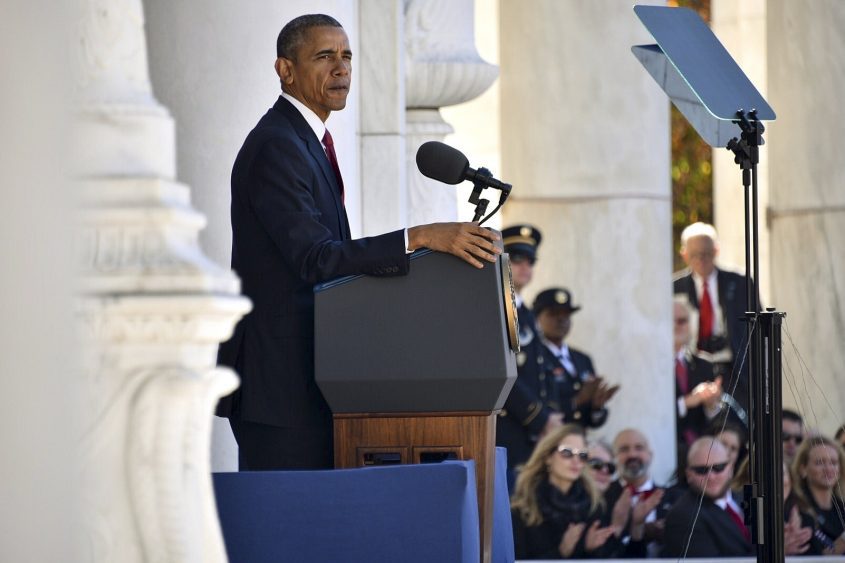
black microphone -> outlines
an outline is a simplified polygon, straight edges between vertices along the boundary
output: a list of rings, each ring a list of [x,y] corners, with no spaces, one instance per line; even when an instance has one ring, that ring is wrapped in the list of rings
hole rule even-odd
[[[419,171],[424,175],[432,179],[448,184],[458,184],[466,179],[478,184],[508,193],[512,189],[511,185],[500,181],[494,178],[487,169],[483,168],[476,170],[470,167],[467,157],[458,150],[443,143],[435,141],[429,141],[420,146],[416,155],[416,160]]]

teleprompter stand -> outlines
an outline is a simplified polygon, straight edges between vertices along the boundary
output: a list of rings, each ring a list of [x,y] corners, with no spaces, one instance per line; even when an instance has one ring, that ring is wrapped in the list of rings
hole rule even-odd
[[[741,170],[744,190],[746,278],[748,310],[745,315],[748,351],[749,395],[749,468],[750,482],[745,491],[745,517],[757,549],[757,562],[775,563],[784,561],[783,481],[781,431],[782,405],[781,324],[785,313],[769,309],[762,312],[753,280],[759,281],[757,166],[764,133],[763,120],[775,120],[775,113],[700,17],[690,9],[649,6],[634,6],[635,13],[658,43],[632,47],[632,51],[677,107],[708,144],[732,151]],[[744,358],[734,358],[740,364]]]

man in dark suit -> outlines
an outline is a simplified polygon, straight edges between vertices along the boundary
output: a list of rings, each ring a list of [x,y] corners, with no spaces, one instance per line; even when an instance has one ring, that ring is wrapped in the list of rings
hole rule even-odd
[[[331,136],[324,125],[331,112],[344,109],[351,80],[351,52],[348,39],[340,23],[326,15],[307,15],[288,22],[278,36],[275,68],[282,84],[282,95],[248,135],[233,167],[231,215],[233,232],[232,266],[242,280],[243,293],[251,299],[254,309],[239,322],[231,339],[220,346],[218,363],[236,368],[241,377],[241,388],[221,401],[216,414],[228,417],[239,448],[240,469],[332,468],[333,462],[332,415],[314,380],[314,284],[340,276],[358,274],[381,276],[405,275],[410,270],[408,252],[423,247],[454,254],[476,267],[495,260],[497,234],[470,223],[426,225],[352,241],[344,204],[343,184]]]
[[[675,358],[676,433],[677,440],[678,467],[683,467],[681,461],[686,458],[688,447],[699,437],[704,434],[710,421],[716,417],[721,410],[722,382],[721,376],[714,377],[712,364],[692,354],[689,346],[691,342],[691,333],[690,326],[692,315],[686,296],[676,295],[673,303]]]
[[[536,320],[530,308],[525,304],[522,294],[522,289],[531,281],[537,257],[537,251],[542,238],[541,232],[535,227],[523,224],[511,226],[502,230],[502,238],[505,252],[509,254],[513,287],[516,299],[519,325],[520,346],[527,347],[537,335]]]
[[[661,557],[739,557],[753,554],[749,531],[743,522],[742,508],[730,492],[730,482],[733,474],[726,450],[719,441],[712,437],[702,437],[693,443],[688,453],[686,475],[689,488],[670,509],[665,520],[664,547]],[[700,500],[700,511],[696,520]]]
[[[695,223],[685,228],[681,236],[681,255],[688,268],[676,274],[674,282],[674,293],[686,295],[691,305],[698,314],[698,322],[692,327],[696,346],[696,355],[703,355],[716,366],[717,370],[723,377],[727,391],[735,390],[732,394],[735,404],[730,405],[738,419],[747,425],[748,391],[747,357],[743,359],[746,346],[746,323],[742,320],[748,307],[745,277],[737,273],[717,268],[715,262],[719,249],[717,235],[714,226],[704,223]],[[731,377],[742,363],[743,367],[735,386]]]

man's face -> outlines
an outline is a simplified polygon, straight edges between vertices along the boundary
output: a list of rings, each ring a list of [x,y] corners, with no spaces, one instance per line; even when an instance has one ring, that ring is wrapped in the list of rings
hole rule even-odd
[[[699,494],[703,493],[712,500],[722,498],[729,487],[733,474],[727,451],[718,441],[714,441],[712,448],[706,447],[701,447],[693,451],[688,460],[688,466],[686,473],[688,484],[693,491]]]
[[[791,463],[795,456],[799,447],[803,440],[803,429],[801,424],[794,420],[782,419],[782,432],[783,454],[784,459]]]
[[[534,259],[524,254],[511,254],[510,259],[511,270],[514,289],[518,294],[532,280],[533,270]]]
[[[614,442],[614,450],[617,466],[623,478],[629,481],[635,481],[647,476],[652,459],[652,454],[645,436],[640,432],[632,430],[625,430],[618,434]]]
[[[686,245],[681,251],[681,255],[686,265],[695,273],[702,277],[706,277],[710,275],[714,269],[714,261],[717,254],[717,251],[713,240],[706,236],[697,236],[688,239]]]
[[[687,307],[679,303],[674,303],[674,343],[676,352],[688,345],[691,339],[690,316]]]
[[[304,40],[298,48],[295,60],[280,58],[276,60],[276,69],[284,85],[285,90],[304,104],[325,122],[331,111],[339,111],[345,107],[351,81],[351,52],[348,39],[343,29],[338,27],[320,26],[306,30]]]
[[[556,343],[563,342],[571,328],[571,313],[568,308],[557,306],[551,306],[544,309],[540,312],[537,318],[538,324],[544,336],[549,340]]]

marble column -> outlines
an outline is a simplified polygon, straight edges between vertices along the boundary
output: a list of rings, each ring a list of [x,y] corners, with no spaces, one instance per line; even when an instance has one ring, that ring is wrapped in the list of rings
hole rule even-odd
[[[454,129],[443,120],[438,108],[458,104],[477,97],[491,86],[498,74],[498,68],[482,60],[474,46],[473,13],[473,0],[405,0],[405,43],[407,64],[406,87],[406,132],[408,225],[414,225],[433,222],[457,220],[457,200],[454,187],[423,177],[416,168],[415,155],[420,145],[431,140],[441,141]]]
[[[231,371],[215,368],[217,343],[228,338],[236,321],[249,309],[249,302],[239,295],[239,280],[229,271],[214,264],[200,250],[197,239],[206,219],[191,206],[189,188],[175,180],[174,122],[168,111],[153,96],[148,73],[143,7],[140,0],[86,0],[79,3],[76,32],[80,65],[77,84],[74,175],[81,198],[79,252],[81,275],[76,316],[84,351],[82,435],[77,447],[81,457],[85,558],[90,561],[151,561],[210,562],[226,560],[212,492],[209,455],[212,411],[219,397],[236,388],[237,378]]]
[[[768,128],[767,149],[770,171],[771,285],[773,305],[787,313],[784,329],[784,405],[799,408],[809,425],[830,436],[845,420],[842,406],[845,402],[842,368],[845,362],[845,191],[842,184],[845,168],[841,147],[845,132],[845,121],[842,117],[842,94],[845,89],[845,4],[836,0],[824,0],[808,3],[772,0],[767,3],[767,16],[769,101],[779,117]]]
[[[762,95],[767,97],[766,0],[751,0],[743,2],[735,2],[728,0],[714,0],[711,4],[711,29]],[[720,245],[719,263],[722,267],[745,273],[744,196],[740,168],[733,162],[734,154],[724,148],[713,148],[713,177],[714,225],[719,233]],[[758,208],[760,213],[758,245],[760,256],[760,293],[763,304],[771,304],[771,280],[769,238],[769,227],[765,213],[769,198],[769,170],[771,155],[767,145],[761,151],[761,161],[758,167]]]
[[[503,223],[529,222],[538,226],[544,235],[534,280],[526,290],[529,302],[538,291],[550,286],[568,286],[583,309],[574,316],[570,344],[591,353],[599,373],[622,388],[610,404],[610,421],[595,433],[611,440],[618,430],[633,425],[650,437],[655,454],[654,477],[664,483],[674,467],[674,382],[672,376],[669,137],[668,100],[630,52],[631,45],[653,42],[625,0],[583,2],[535,1],[529,5],[501,2],[501,80],[502,176],[514,185],[511,200],[506,206]]]
[[[280,82],[274,70],[276,37],[285,23],[298,16],[309,13],[326,13],[341,22],[350,38],[354,68],[360,64],[355,4],[347,0],[308,0],[232,2],[221,0],[206,1],[200,11],[195,3],[164,0],[145,0],[151,80],[158,98],[171,111],[178,126],[176,149],[178,177],[193,187],[194,204],[208,219],[208,227],[201,233],[200,246],[210,259],[228,269],[231,260],[230,175],[236,155],[249,131],[280,95]],[[362,231],[362,196],[359,179],[360,155],[357,133],[360,79],[353,73],[352,89],[345,110],[331,114],[327,124],[334,138],[347,195],[346,204],[352,230],[357,237]],[[215,417],[213,421],[212,466],[215,471],[237,470],[237,448],[227,420]]]
[[[11,0],[0,3],[0,68],[4,69],[0,94],[0,265],[0,396],[4,397],[0,414],[0,562],[81,561],[77,548],[80,510],[73,497],[78,489],[76,454],[78,427],[76,418],[80,409],[77,345],[73,337],[73,303],[74,271],[72,257],[73,221],[71,190],[64,173],[68,143],[68,118],[73,44],[65,34],[68,27],[68,5],[42,0]]]

